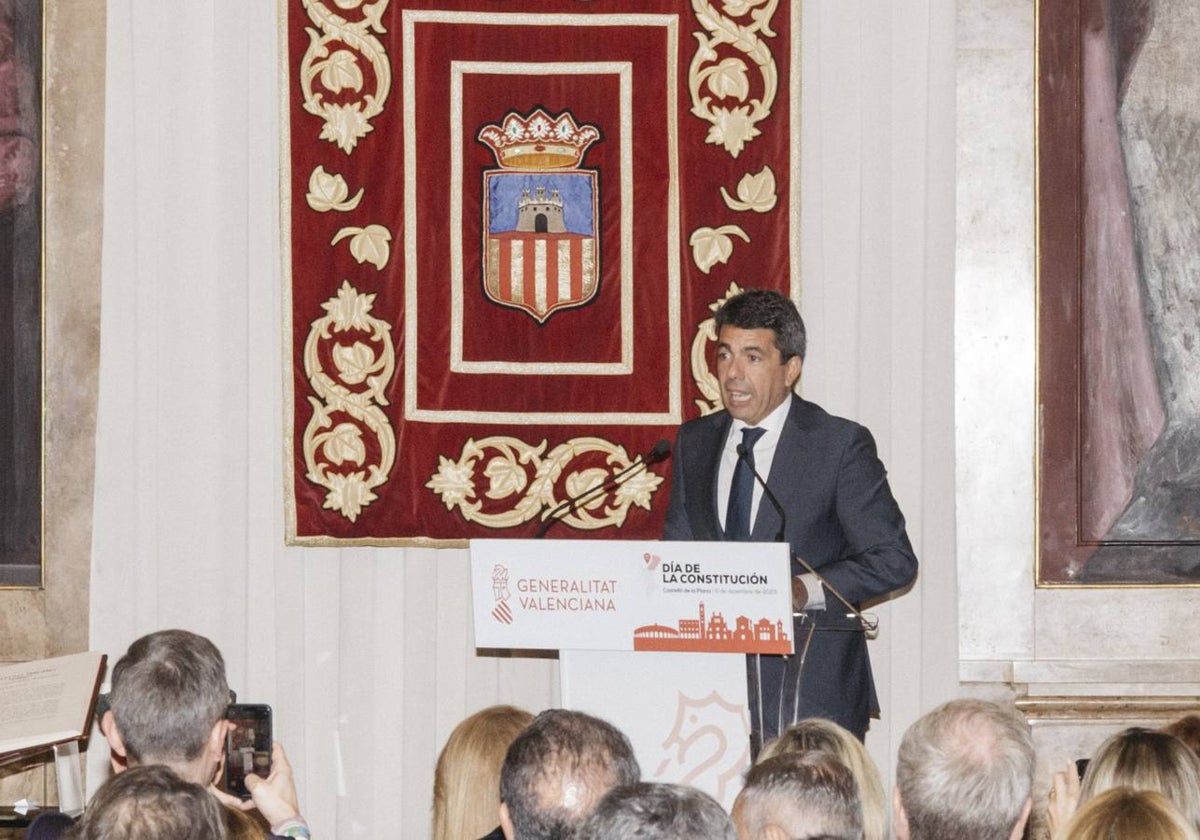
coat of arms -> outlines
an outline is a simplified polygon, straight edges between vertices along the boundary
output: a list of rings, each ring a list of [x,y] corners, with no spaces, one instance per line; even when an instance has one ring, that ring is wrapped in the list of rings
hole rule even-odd
[[[579,168],[587,148],[601,136],[593,125],[579,126],[569,112],[552,117],[539,107],[525,117],[511,111],[499,125],[488,125],[479,130],[478,139],[492,150],[500,168],[483,172],[483,286],[489,298],[500,305],[522,309],[542,324],[557,310],[584,305],[595,296],[599,282],[598,207],[598,172]]]

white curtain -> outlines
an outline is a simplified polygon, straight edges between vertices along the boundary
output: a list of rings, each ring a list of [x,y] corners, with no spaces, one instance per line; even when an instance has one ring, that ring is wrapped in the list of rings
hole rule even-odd
[[[283,11],[267,0],[191,0],[185,3],[109,0],[100,392],[90,629],[92,647],[118,657],[135,637],[157,628],[184,627],[210,636],[223,650],[238,698],[274,706],[277,734],[292,758],[305,811],[320,838],[428,837],[433,762],[450,729],[467,713],[494,702],[513,702],[536,712],[557,700],[557,665],[551,660],[476,658],[471,640],[465,551],[284,548],[282,358],[278,185],[280,133],[278,20]],[[873,428],[924,567],[915,592],[879,609],[885,633],[872,649],[884,713],[868,741],[886,774],[900,733],[914,716],[957,688],[953,510],[953,436],[954,6],[933,0],[810,0],[804,8],[802,308],[811,336],[804,395]],[[89,757],[93,788],[105,765],[103,744],[94,744]]]

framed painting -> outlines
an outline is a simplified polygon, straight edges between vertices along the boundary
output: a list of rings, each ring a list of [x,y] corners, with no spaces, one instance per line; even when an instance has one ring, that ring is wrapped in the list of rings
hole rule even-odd
[[[4,297],[0,313],[0,450],[3,460],[0,483],[0,586],[40,586],[42,581],[42,371],[43,367],[42,198],[41,158],[43,21],[41,0],[0,0],[0,288]]]
[[[1039,0],[1037,58],[1037,272],[1038,276],[1037,577],[1038,585],[1200,585],[1200,306],[1200,211],[1195,186],[1200,167],[1200,69],[1193,58],[1200,49],[1200,21],[1190,0]]]

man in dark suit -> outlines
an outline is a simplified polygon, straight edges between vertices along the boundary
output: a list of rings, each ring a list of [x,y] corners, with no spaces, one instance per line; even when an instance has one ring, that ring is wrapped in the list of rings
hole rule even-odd
[[[806,343],[805,326],[794,304],[776,291],[750,290],[729,299],[716,314],[718,337],[716,365],[725,410],[684,423],[678,432],[664,539],[774,541],[782,536],[791,547],[797,653],[814,627],[807,657],[750,656],[747,663],[751,700],[752,743],[760,745],[800,718],[817,716],[834,720],[863,739],[870,717],[879,713],[862,625],[837,596],[857,606],[908,586],[916,577],[917,562],[869,430],[792,394],[801,375]],[[786,515],[782,518],[751,473],[751,466],[763,477]],[[800,558],[819,574],[819,578],[795,558]]]

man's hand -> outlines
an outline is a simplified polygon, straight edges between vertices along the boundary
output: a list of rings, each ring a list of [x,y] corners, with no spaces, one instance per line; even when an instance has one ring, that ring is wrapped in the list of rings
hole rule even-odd
[[[272,752],[272,770],[265,779],[253,773],[248,773],[245,778],[246,787],[252,798],[244,801],[225,792],[215,785],[210,787],[210,793],[227,806],[244,811],[257,809],[268,822],[272,826],[300,816],[291,767],[281,744],[274,741]]]
[[[246,786],[251,794],[253,804],[272,827],[300,815],[291,766],[280,742],[274,742],[272,752],[272,768],[270,773],[265,779],[252,773],[246,775]]]
[[[793,610],[797,612],[804,610],[808,602],[808,593],[807,588],[799,576],[793,576],[791,580],[792,582],[792,602]]]
[[[1068,762],[1065,771],[1056,772],[1053,777],[1053,785],[1049,793],[1047,814],[1051,838],[1059,836],[1078,806],[1081,785],[1074,762]]]

